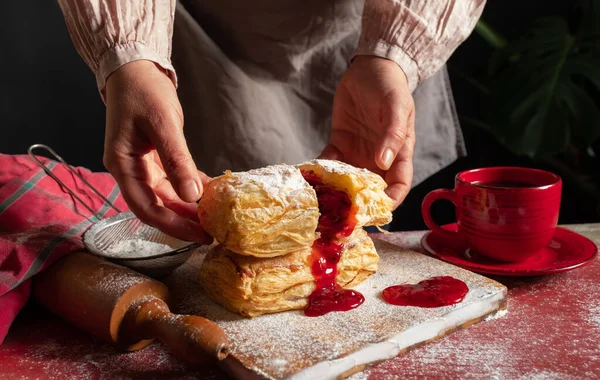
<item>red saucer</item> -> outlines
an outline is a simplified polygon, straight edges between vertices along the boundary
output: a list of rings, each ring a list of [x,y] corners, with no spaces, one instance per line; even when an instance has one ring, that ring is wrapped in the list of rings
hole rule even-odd
[[[553,238],[546,248],[524,261],[515,263],[505,263],[482,257],[475,253],[470,251],[464,242],[445,239],[430,231],[423,236],[421,243],[424,249],[434,256],[442,260],[477,273],[510,276],[533,276],[557,273],[574,269],[588,264],[598,254],[598,248],[591,240],[572,231],[558,227]],[[442,227],[456,232],[457,228],[456,222]]]

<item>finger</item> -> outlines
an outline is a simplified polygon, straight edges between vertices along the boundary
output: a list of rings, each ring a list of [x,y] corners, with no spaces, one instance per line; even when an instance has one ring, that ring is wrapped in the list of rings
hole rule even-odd
[[[171,236],[187,241],[192,241],[204,244],[212,244],[212,238],[201,228],[200,224],[180,216],[175,212],[163,206],[161,201],[156,195],[148,181],[151,176],[148,172],[148,164],[140,157],[128,157],[122,158],[118,157],[109,162],[113,162],[108,169],[115,178],[121,188],[122,194],[131,211],[143,222],[156,228]]]
[[[344,156],[340,150],[333,145],[332,144],[328,144],[323,150],[319,156],[318,158],[321,159],[325,159],[342,161],[344,157]]]
[[[207,185],[213,178],[207,175],[201,171],[198,171],[198,175],[203,186]]]
[[[182,201],[193,202],[200,198],[203,189],[201,179],[199,178],[197,169],[193,161],[183,134],[182,126],[177,124],[177,118],[173,117],[165,120],[152,126],[148,132],[149,137],[157,151],[165,171],[173,187]]]
[[[153,150],[152,154],[152,165],[159,169],[158,172],[162,173],[162,176],[155,186],[153,181],[152,187],[161,192],[156,194],[164,201],[169,200],[166,204],[166,207],[170,208],[176,212],[181,209],[188,210],[195,209],[196,206],[192,205],[192,203],[181,202],[173,187],[166,177],[164,178],[165,171],[157,152]],[[201,171],[198,170],[197,173],[203,187],[213,179]],[[194,211],[194,220],[197,220],[197,213]],[[184,215],[191,215],[188,211],[184,211]],[[160,183],[165,180],[165,185]],[[161,186],[165,186],[164,190]],[[173,204],[173,208],[169,206]]]
[[[352,165],[364,167],[364,162],[361,162],[360,157],[369,157],[373,154],[368,154],[368,144],[365,144],[358,135],[347,130],[333,128],[331,134],[329,144],[323,150],[319,158],[332,159],[345,162]]]
[[[398,207],[404,200],[411,189],[414,169],[413,164],[413,155],[415,142],[414,125],[414,117],[411,117],[408,121],[409,124],[408,133],[405,139],[405,143],[391,167],[385,174],[385,179],[388,184],[386,192],[394,201],[394,209]]]
[[[150,153],[152,156],[152,162],[163,172],[165,171],[164,167],[160,159],[160,157],[157,151],[155,150],[154,150]]]
[[[181,201],[170,183],[167,179],[163,179],[154,189],[155,193],[166,207],[181,216],[192,221],[198,222],[197,203],[189,203]]]
[[[380,117],[383,133],[375,151],[375,161],[378,167],[383,170],[388,170],[395,161],[397,155],[404,145],[408,128],[407,121],[411,116],[412,112],[411,99],[403,99],[401,96],[394,92],[385,97]]]
[[[391,168],[387,172],[385,178],[388,185],[385,191],[388,196],[394,201],[394,209],[398,207],[405,199],[411,188],[413,172],[413,167],[412,160],[398,160],[393,163]]]
[[[212,239],[202,228],[200,224],[189,219],[182,217],[172,210],[159,204],[153,191],[150,187],[143,183],[136,187],[129,178],[123,181],[125,188],[131,188],[131,191],[124,193],[124,197],[130,208],[141,221],[158,229],[169,235],[185,241],[193,241],[202,244],[212,244]]]

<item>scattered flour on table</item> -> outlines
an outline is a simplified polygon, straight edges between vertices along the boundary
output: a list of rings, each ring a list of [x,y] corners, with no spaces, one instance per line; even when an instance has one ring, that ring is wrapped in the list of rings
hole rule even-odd
[[[594,305],[589,308],[588,322],[591,324],[594,324],[600,328],[600,302],[598,305]]]
[[[83,380],[104,380],[146,378],[160,378],[164,376],[181,380],[204,379],[225,379],[217,369],[210,369],[197,372],[191,369],[184,363],[173,357],[163,345],[155,343],[139,351],[125,353],[97,340],[77,339],[68,345],[51,339],[31,346],[25,351],[21,353],[21,358],[17,364],[20,369],[14,368],[16,374],[20,372],[23,379],[44,378]],[[10,368],[7,373],[12,374]]]
[[[106,252],[108,254],[116,258],[128,258],[149,257],[175,250],[168,245],[145,240],[137,238],[139,239],[133,239],[121,241],[111,246]]]
[[[588,266],[569,272],[537,278],[518,278],[502,281],[509,284],[509,312],[502,318],[480,323],[402,355],[378,364],[352,376],[351,380],[375,379],[388,380],[400,378],[523,379],[545,380],[558,379],[592,379],[600,376],[600,355],[597,338],[600,334],[600,304],[597,293],[598,285],[596,273],[600,272],[600,256]],[[174,358],[162,344],[156,343],[138,352],[122,353],[78,330],[60,323],[20,323],[18,318],[6,342],[0,348],[0,378],[29,379],[41,377],[66,378],[76,380],[93,379],[102,380],[144,378],[193,379],[225,380],[229,378],[213,367],[195,369]],[[172,277],[182,287],[192,288],[179,300],[187,311],[197,310],[205,298],[194,291],[194,281],[187,274],[194,275],[194,265]],[[422,233],[405,233],[379,237],[405,246],[417,247]],[[275,367],[286,367],[285,359],[278,357],[261,357],[259,361],[268,361]],[[129,285],[110,277],[104,281],[107,288],[120,288]],[[256,348],[273,339],[269,336],[255,336]],[[20,359],[15,363],[10,361],[11,353],[18,351]],[[231,314],[220,308],[222,319],[231,318]],[[29,342],[24,348],[15,346],[14,341]],[[197,253],[190,263],[200,264]],[[285,335],[286,325],[282,324],[278,330]],[[555,292],[562,287],[570,292]],[[600,242],[600,232],[593,240]],[[494,316],[503,316],[503,311]],[[586,326],[582,334],[581,325]],[[385,284],[372,284],[378,287]]]
[[[470,327],[407,353],[371,367],[350,377],[350,380],[389,380],[397,378],[400,374],[405,378],[427,378],[430,373],[432,378],[553,380],[558,379],[591,379],[600,376],[600,351],[598,347],[597,337],[600,332],[600,303],[597,299],[597,282],[595,273],[600,269],[600,260],[596,259],[593,263],[584,268],[564,273],[541,277],[504,279],[503,282],[509,286],[509,297],[508,312],[501,311],[490,317],[484,322]],[[570,290],[567,292],[556,292],[560,288]]]
[[[465,300],[464,305],[482,300],[502,290],[482,277],[427,257],[421,254],[400,249],[382,242],[375,242],[380,258],[380,270],[356,288],[366,297],[365,303],[358,308],[344,313],[333,313],[317,318],[306,318],[300,310],[262,316],[251,319],[241,317],[215,304],[206,297],[199,286],[197,274],[202,263],[203,256],[198,253],[164,280],[174,296],[174,310],[180,313],[202,315],[218,323],[232,342],[232,353],[248,367],[268,378],[281,378],[323,361],[338,358],[374,342],[380,342],[415,324],[440,318],[460,305],[437,309],[399,308],[381,301],[379,294],[385,287],[402,282],[414,283],[435,275],[451,275],[464,281],[469,285],[470,291]]]
[[[504,309],[492,314],[491,314],[484,318],[484,322],[485,321],[495,320],[503,317],[508,313],[508,309]]]
[[[115,271],[112,262],[107,266],[102,266],[95,271],[89,278],[88,276],[90,286],[99,291],[111,296],[112,297],[118,297],[133,286],[148,281],[147,277],[136,272],[131,271],[129,275],[125,276],[124,277],[120,271]]]

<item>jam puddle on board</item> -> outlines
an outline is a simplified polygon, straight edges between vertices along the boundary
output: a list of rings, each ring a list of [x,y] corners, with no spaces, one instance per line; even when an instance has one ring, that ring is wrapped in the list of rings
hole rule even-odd
[[[320,316],[335,311],[348,311],[361,305],[364,301],[364,296],[360,293],[351,289],[344,289],[337,282],[337,264],[339,263],[344,246],[340,239],[350,236],[356,225],[355,210],[348,195],[342,191],[336,190],[323,184],[318,176],[313,171],[302,171],[303,176],[315,190],[318,199],[320,215],[317,230],[320,234],[320,238],[313,243],[311,258],[312,271],[317,287],[309,297],[307,306],[303,312],[308,316]]]
[[[438,276],[422,281],[417,284],[408,284],[391,286],[383,290],[382,295],[383,300],[391,304],[401,306],[413,306],[427,308],[433,308],[453,305],[462,301],[468,292],[468,286],[462,281],[449,276]]]

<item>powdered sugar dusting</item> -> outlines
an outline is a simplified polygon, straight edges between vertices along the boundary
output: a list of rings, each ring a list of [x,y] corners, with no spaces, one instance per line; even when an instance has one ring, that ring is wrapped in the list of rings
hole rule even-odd
[[[502,309],[504,310],[499,310],[498,312],[488,315],[485,319],[484,317],[484,321],[496,320],[497,319],[502,318],[506,316],[508,312],[508,309]]]
[[[210,367],[195,370],[171,355],[161,343],[155,343],[139,351],[125,353],[96,339],[91,339],[87,334],[64,323],[54,319],[41,324],[34,322],[38,320],[32,320],[31,326],[15,326],[15,332],[22,343],[22,347],[16,345],[14,341],[9,339],[1,346],[4,354],[0,356],[0,379],[49,379],[106,380],[144,378],[163,378],[189,380],[202,378],[206,380],[227,378],[217,369]],[[49,335],[48,324],[55,334],[59,331],[60,340],[53,338],[39,339],[39,337]],[[11,356],[20,358],[11,362]]]
[[[590,313],[589,318],[589,322],[598,325],[600,328],[600,307],[599,305],[595,305],[590,307],[589,311]]]
[[[346,175],[350,174],[365,173],[369,175],[373,175],[375,174],[366,169],[356,167],[339,161],[333,160],[315,159],[299,165],[309,164],[322,166],[327,172]]]
[[[202,294],[197,279],[203,256],[197,254],[165,280],[175,296],[175,304],[178,312],[202,315],[214,321],[221,326],[232,341],[232,354],[246,366],[267,374],[272,378],[282,378],[323,361],[337,358],[355,351],[369,344],[383,341],[395,334],[419,323],[442,318],[450,311],[485,300],[504,291],[503,287],[487,279],[415,252],[403,249],[381,241],[376,241],[376,247],[381,258],[379,271],[357,288],[366,298],[365,303],[357,309],[342,313],[332,313],[316,318],[310,318],[303,315],[302,310],[262,316],[251,319],[243,318],[220,307]],[[413,307],[398,307],[387,304],[380,299],[380,292],[387,286],[408,282],[414,283],[436,275],[449,275],[465,281],[470,289],[464,301],[458,305],[433,309],[425,309]]]
[[[309,188],[309,186],[302,176],[300,170],[293,166],[282,164],[280,165],[273,165],[251,170],[244,172],[235,172],[226,174],[226,176],[230,176],[238,181],[242,184],[252,184],[259,187],[271,196],[278,197],[282,194],[293,193]],[[238,191],[244,191],[245,187],[239,186]]]
[[[148,278],[136,272],[132,271],[128,272],[128,275],[123,276],[121,271],[113,268],[114,264],[105,262],[103,266],[99,266],[98,270],[94,274],[94,278],[87,281],[80,281],[80,283],[87,284],[95,289],[99,289],[98,291],[108,294],[116,298],[128,289],[135,285],[148,281]]]
[[[503,318],[490,317],[488,322],[484,322],[374,366],[349,378],[353,380],[364,379],[396,379],[401,373],[403,378],[417,378],[433,371],[436,378],[450,378],[473,379],[485,378],[500,379],[591,379],[600,377],[600,351],[597,339],[600,334],[600,303],[597,292],[600,261],[597,257],[589,266],[572,271],[549,276],[525,278],[499,278],[509,289],[509,312],[501,311],[495,315]],[[596,244],[600,244],[600,229],[596,226],[592,234],[589,226],[568,226],[572,230],[585,232]],[[414,233],[414,239],[407,234],[398,234],[386,238],[392,241],[416,242],[418,233]]]
[[[126,258],[149,257],[154,256],[174,250],[175,249],[168,245],[142,239],[131,239],[120,241],[110,247],[105,253],[115,258]]]
[[[598,292],[600,257],[587,266],[565,273],[535,278],[513,279],[499,279],[509,287],[510,310],[504,318],[480,323],[381,363],[351,377],[354,380],[362,379],[389,380],[401,378],[480,379],[596,379],[600,377],[600,357],[597,338],[600,334]],[[30,304],[16,320],[0,350],[0,377],[14,379],[56,378],[77,380],[86,379],[129,379],[133,378],[198,379],[225,380],[229,378],[214,367],[192,368],[174,358],[162,344],[155,343],[140,351],[124,354]],[[424,232],[402,232],[380,238],[418,250],[418,243]],[[568,226],[600,244],[600,225]],[[269,337],[253,337],[268,344]],[[285,365],[278,359],[273,359],[273,365]],[[197,286],[191,286],[190,291],[195,291]]]

